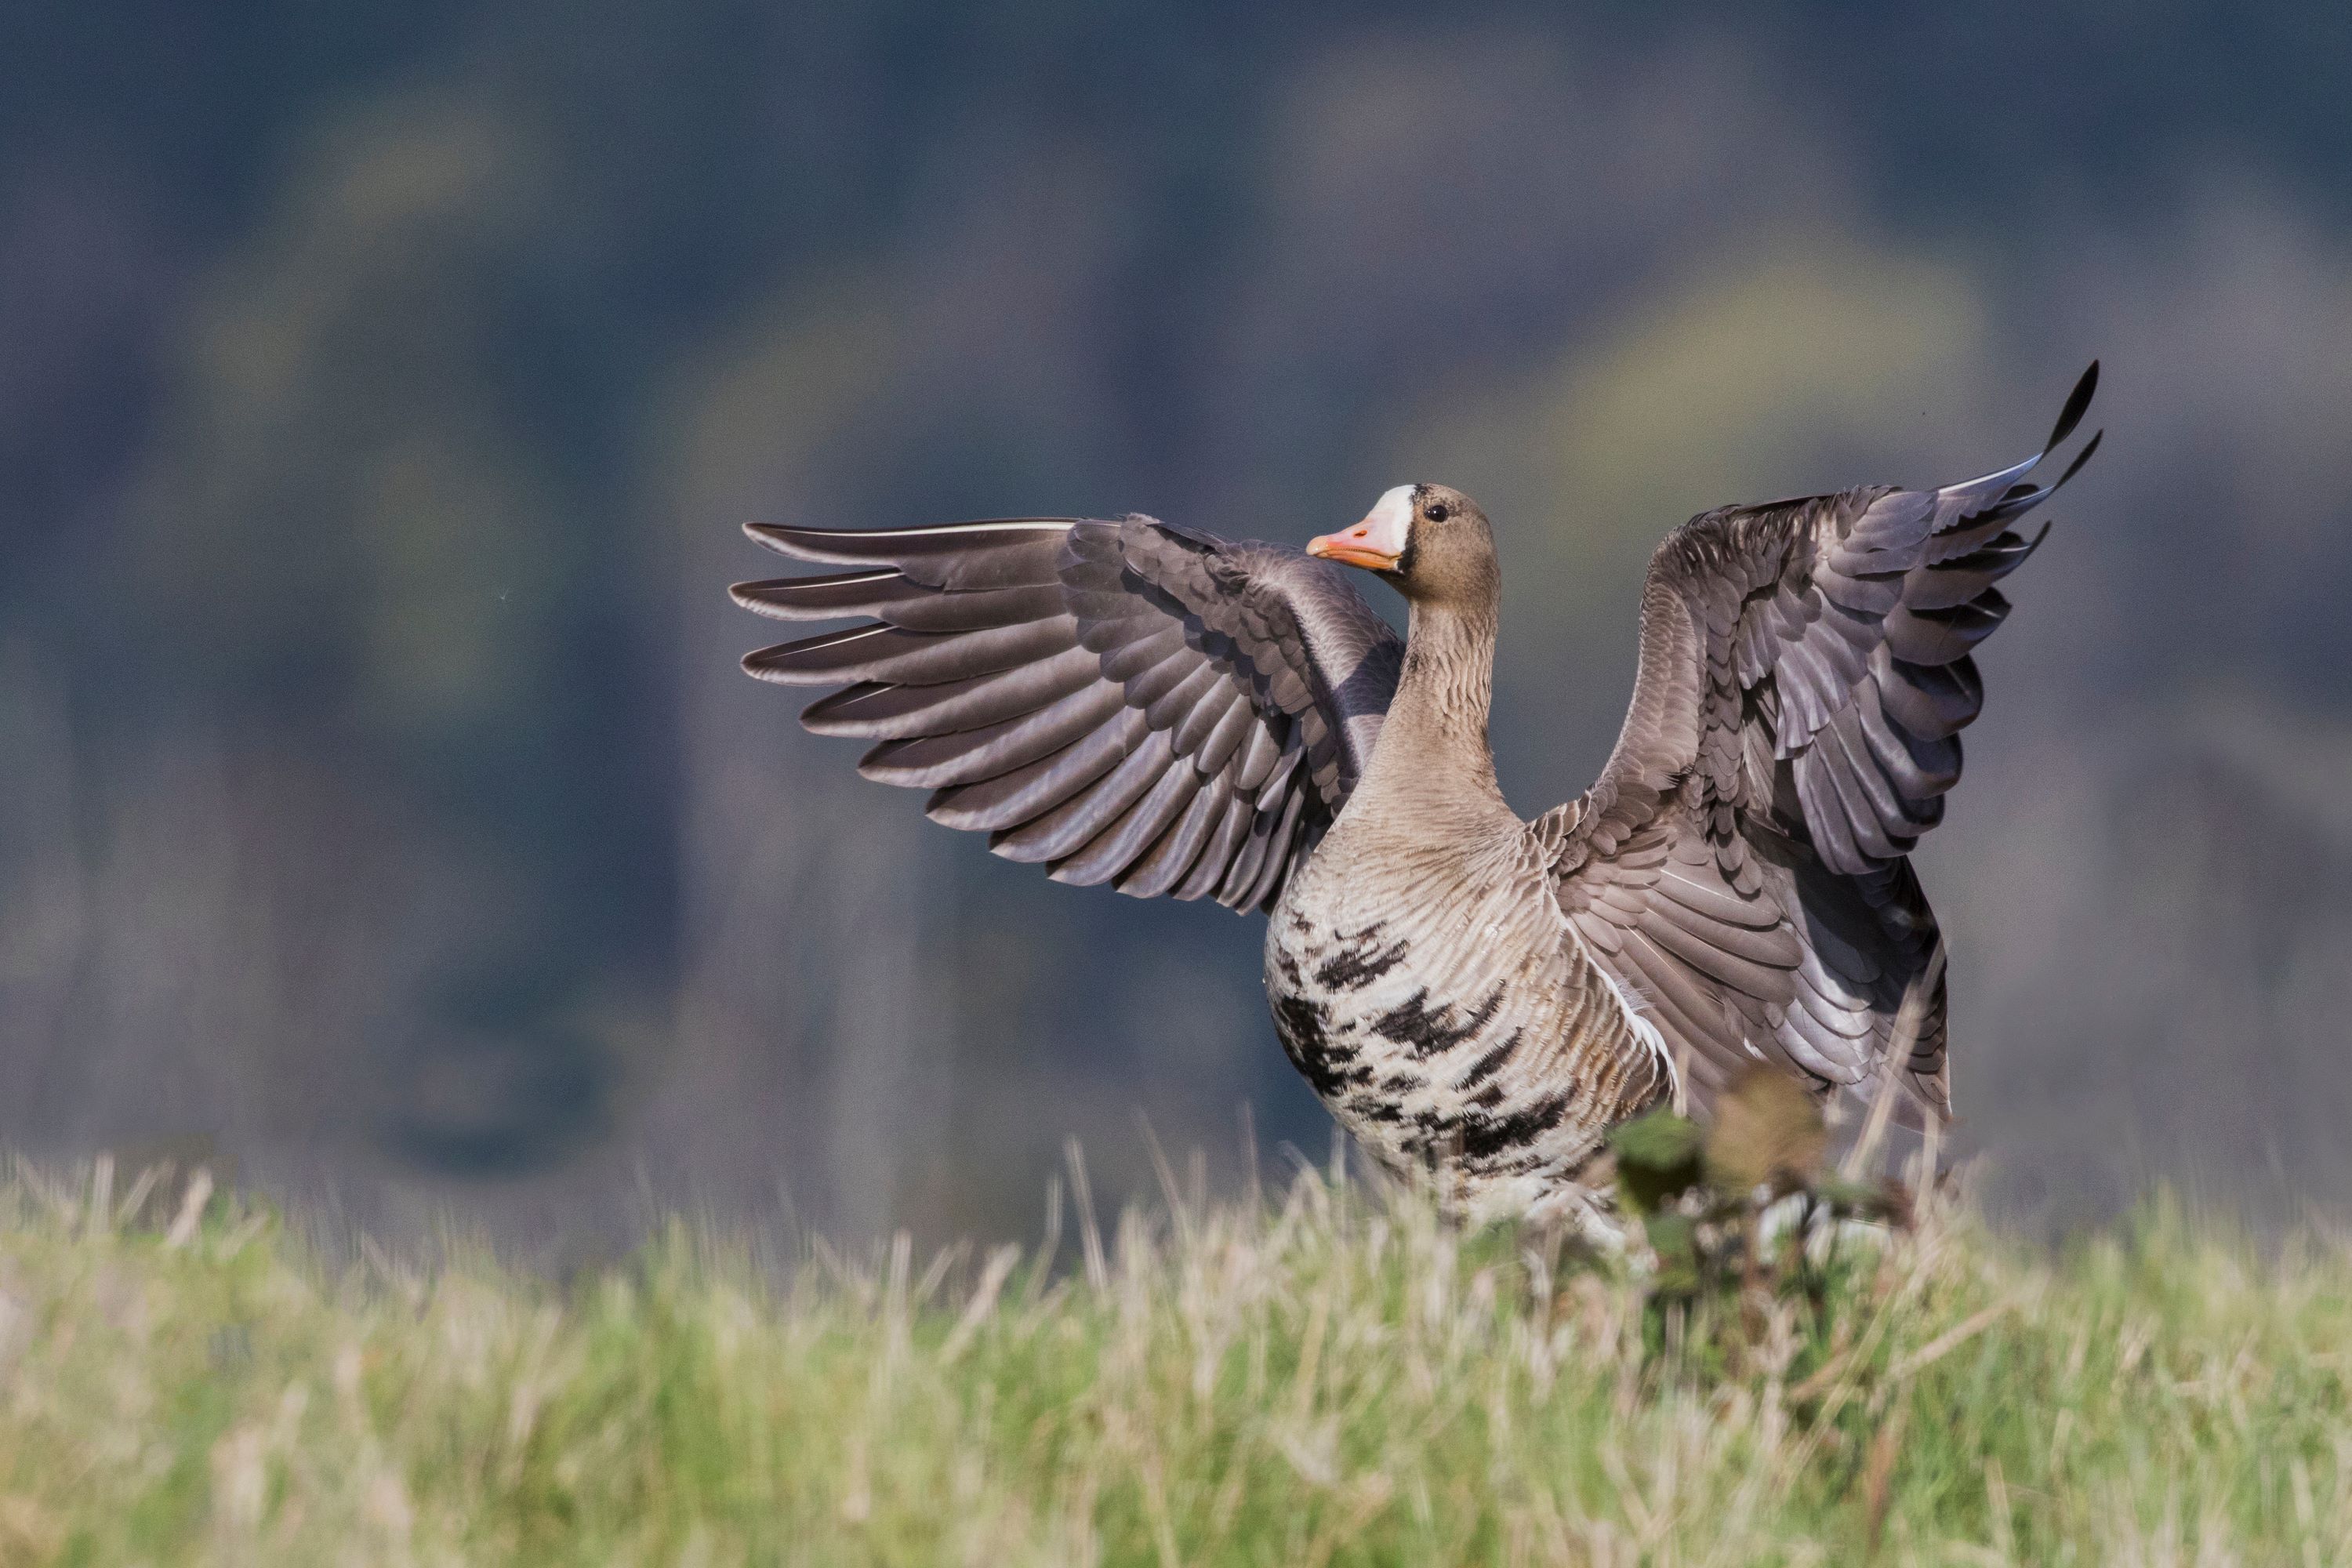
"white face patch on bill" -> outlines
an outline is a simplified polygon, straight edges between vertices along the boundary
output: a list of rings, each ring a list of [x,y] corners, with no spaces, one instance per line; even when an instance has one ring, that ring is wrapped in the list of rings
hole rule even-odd
[[[1348,531],[1351,541],[1361,531],[1363,544],[1394,560],[1404,555],[1413,518],[1414,485],[1402,485],[1384,491],[1356,530]]]

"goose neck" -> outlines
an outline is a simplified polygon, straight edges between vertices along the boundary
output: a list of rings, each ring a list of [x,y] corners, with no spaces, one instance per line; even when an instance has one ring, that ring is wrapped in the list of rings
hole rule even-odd
[[[1490,608],[1465,608],[1417,601],[1411,607],[1406,652],[1399,684],[1360,792],[1380,798],[1454,799],[1481,806],[1503,805],[1488,739],[1497,618]]]

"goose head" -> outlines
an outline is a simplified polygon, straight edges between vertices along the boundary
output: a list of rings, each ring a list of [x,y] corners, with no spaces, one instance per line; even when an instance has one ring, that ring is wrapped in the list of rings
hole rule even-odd
[[[1310,540],[1307,554],[1373,571],[1416,605],[1461,609],[1491,608],[1498,595],[1498,573],[1490,525],[1477,504],[1458,490],[1440,484],[1398,485],[1381,495],[1364,519],[1353,527]]]

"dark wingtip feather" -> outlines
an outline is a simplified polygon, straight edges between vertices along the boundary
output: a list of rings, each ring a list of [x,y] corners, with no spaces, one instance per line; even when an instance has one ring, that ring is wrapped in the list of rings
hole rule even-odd
[[[2057,480],[2049,487],[2046,494],[2053,494],[2081,470],[2099,447],[2104,433],[2103,429],[2095,434]]]
[[[2086,413],[2095,393],[2101,364],[2095,359],[2074,386],[2064,405],[2044,449],[2044,453],[2053,449],[2072,434]]]

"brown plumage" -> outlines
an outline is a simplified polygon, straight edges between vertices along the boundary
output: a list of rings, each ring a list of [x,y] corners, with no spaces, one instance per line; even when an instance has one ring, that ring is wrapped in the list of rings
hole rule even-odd
[[[2089,458],[2095,435],[2055,484],[2036,488],[2025,477],[2076,427],[2095,386],[2095,363],[2078,384],[2042,453],[2010,469],[1931,490],[1881,487],[1701,514],[1668,536],[1643,585],[1640,669],[1617,748],[1591,791],[1528,824],[1510,812],[1496,784],[1486,734],[1500,585],[1491,531],[1475,502],[1442,486],[1399,487],[1358,527],[1293,548],[1223,541],[1150,521],[1019,520],[866,533],[751,524],[761,543],[850,572],[737,585],[739,603],[782,618],[874,617],[866,624],[751,654],[745,668],[766,680],[844,687],[803,713],[811,730],[875,740],[860,770],[878,781],[929,788],[933,819],[989,833],[995,853],[1045,863],[1055,879],[1269,911],[1265,983],[1285,1049],[1350,1132],[1389,1161],[1428,1168],[1466,1211],[1559,1213],[1587,1201],[1580,1179],[1609,1125],[1671,1094],[1699,1110],[1747,1063],[1769,1062],[1825,1095],[1880,1081],[1906,989],[1927,1000],[1896,1072],[1909,1118],[1949,1115],[1940,934],[1906,856],[1940,816],[1982,689],[1969,652],[2009,611],[1995,584],[2039,545],[2010,528]],[[1356,594],[1341,564],[1374,569],[1407,597],[1412,621],[1403,643]]]

